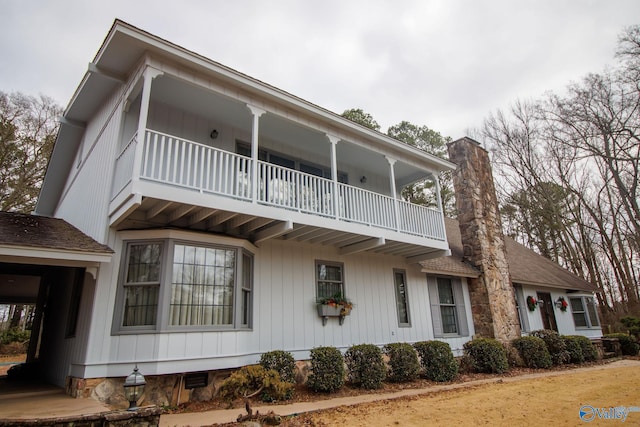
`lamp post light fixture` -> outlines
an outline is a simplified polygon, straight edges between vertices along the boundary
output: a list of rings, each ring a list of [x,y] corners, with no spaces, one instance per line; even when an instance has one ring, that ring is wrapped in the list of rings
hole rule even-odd
[[[132,373],[125,379],[124,386],[124,394],[130,405],[127,411],[134,411],[138,409],[137,402],[141,397],[144,391],[146,383],[144,376],[140,373],[139,374],[137,364]]]

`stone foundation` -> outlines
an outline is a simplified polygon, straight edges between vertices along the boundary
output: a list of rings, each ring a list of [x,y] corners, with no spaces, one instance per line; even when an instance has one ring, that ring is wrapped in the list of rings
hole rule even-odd
[[[220,385],[236,369],[208,371],[207,386],[189,389],[185,388],[184,374],[172,374],[156,376],[145,376],[146,384],[142,400],[137,403],[141,405],[176,406],[183,403],[192,402],[208,401],[214,399]],[[129,404],[124,395],[123,385],[125,378],[102,378],[84,379],[68,377],[65,389],[67,394],[75,398],[91,398],[116,408],[127,409]],[[310,361],[295,361],[295,379],[298,384],[305,383],[310,372]]]

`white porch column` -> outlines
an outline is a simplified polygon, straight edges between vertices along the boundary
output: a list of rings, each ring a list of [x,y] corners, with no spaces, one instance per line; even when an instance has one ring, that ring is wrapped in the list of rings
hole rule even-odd
[[[385,156],[389,164],[390,189],[391,189],[392,196],[394,199],[394,210],[396,229],[398,232],[400,229],[400,220],[399,209],[396,184],[395,181],[395,175],[394,166],[397,160],[392,158]]]
[[[335,136],[326,134],[330,144],[332,185],[333,189],[332,194],[332,198],[333,210],[335,218],[338,219],[339,217],[339,208],[338,185],[337,156],[336,148],[339,138]]]
[[[435,182],[436,194],[437,203],[438,209],[441,212],[440,219],[442,230],[441,229],[443,238],[446,235],[445,230],[445,221],[444,223],[445,217],[444,208],[441,196],[441,189],[438,176],[437,174],[433,173],[433,177]]]
[[[137,132],[137,142],[134,157],[132,181],[138,181],[140,177],[143,159],[143,153],[146,137],[146,131],[152,82],[154,78],[164,73],[152,67],[147,67],[142,74],[143,82],[141,101],[140,111]]]
[[[259,153],[258,149],[259,131],[259,118],[267,111],[249,104],[247,104],[248,109],[250,110],[253,116],[251,146],[252,168],[252,202],[257,204],[258,186],[258,167]]]

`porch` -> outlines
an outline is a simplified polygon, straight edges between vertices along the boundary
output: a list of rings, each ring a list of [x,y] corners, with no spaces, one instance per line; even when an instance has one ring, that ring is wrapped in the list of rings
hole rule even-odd
[[[117,156],[110,208],[111,225],[119,229],[173,225],[179,227],[221,232],[247,238],[256,243],[269,238],[280,237],[341,246],[345,254],[369,249],[418,260],[441,255],[448,249],[442,212],[437,209],[412,204],[396,198],[334,180],[246,156],[146,128],[142,139],[136,132]]]

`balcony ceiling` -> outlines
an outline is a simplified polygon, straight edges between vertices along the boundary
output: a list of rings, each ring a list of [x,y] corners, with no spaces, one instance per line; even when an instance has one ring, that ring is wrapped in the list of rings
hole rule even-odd
[[[336,247],[344,255],[360,252],[366,252],[410,258],[427,259],[445,255],[445,251],[420,245],[387,239],[380,246],[375,236],[342,231],[310,225],[293,223],[291,229],[283,233],[271,232],[280,229],[286,221],[210,208],[145,197],[139,206],[117,225],[116,230],[130,230],[160,228],[172,228],[219,234],[248,240],[258,245],[263,241],[273,238],[281,240]]]
[[[194,115],[216,122],[220,122],[250,134],[252,129],[252,115],[245,104],[224,96],[180,81],[171,77],[163,76],[155,79],[152,91],[152,100],[169,105]],[[307,127],[285,117],[267,113],[260,118],[259,131],[262,145],[265,141],[276,141],[284,147],[290,147],[290,152],[304,152],[307,158],[325,166],[330,166],[330,146],[327,136],[321,131]],[[341,164],[354,165],[362,170],[371,170],[386,176],[389,172],[389,164],[384,155],[373,149],[368,149],[365,142],[356,143],[343,140],[337,144],[337,157],[339,170]],[[429,173],[422,168],[402,162],[397,162],[394,167],[394,171],[398,188],[427,177]]]

